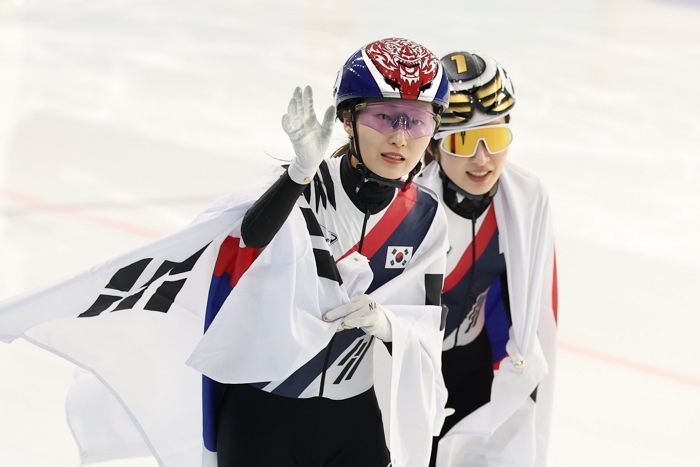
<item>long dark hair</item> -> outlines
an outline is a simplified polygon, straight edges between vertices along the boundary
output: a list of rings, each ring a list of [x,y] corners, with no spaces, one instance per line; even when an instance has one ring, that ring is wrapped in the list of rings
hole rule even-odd
[[[350,141],[339,147],[332,153],[331,158],[335,158],[340,157],[351,152],[352,145]]]

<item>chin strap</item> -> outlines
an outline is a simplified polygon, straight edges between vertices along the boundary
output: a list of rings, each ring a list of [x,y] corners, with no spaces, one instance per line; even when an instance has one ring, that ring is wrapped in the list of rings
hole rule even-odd
[[[468,192],[452,181],[445,173],[438,161],[439,169],[439,174],[443,184],[443,198],[447,205],[455,212],[464,212],[466,215],[476,211],[483,211],[489,204],[498,190],[499,182],[497,181],[491,189],[487,193],[476,195]],[[465,199],[460,202],[457,198],[457,194],[462,195]],[[467,217],[471,217],[469,214]]]

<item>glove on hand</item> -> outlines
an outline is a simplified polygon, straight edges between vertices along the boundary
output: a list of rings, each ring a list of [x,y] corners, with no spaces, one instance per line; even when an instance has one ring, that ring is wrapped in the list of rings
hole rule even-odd
[[[293,181],[299,184],[309,184],[323,159],[329,143],[336,111],[332,105],[326,110],[322,124],[318,122],[313,106],[312,89],[307,85],[302,93],[299,87],[295,88],[293,95],[289,103],[287,112],[282,118],[282,126],[292,143],[296,156],[288,169],[288,174]]]
[[[329,311],[323,315],[323,320],[329,322],[342,318],[340,329],[360,328],[367,333],[375,336],[385,342],[391,342],[391,325],[386,315],[384,308],[367,295],[364,294],[353,297],[350,303],[345,304]]]
[[[523,368],[525,365],[525,361],[524,357],[520,352],[515,343],[513,327],[512,329],[512,325],[509,329],[509,339],[506,344],[506,351],[510,358],[516,368]]]

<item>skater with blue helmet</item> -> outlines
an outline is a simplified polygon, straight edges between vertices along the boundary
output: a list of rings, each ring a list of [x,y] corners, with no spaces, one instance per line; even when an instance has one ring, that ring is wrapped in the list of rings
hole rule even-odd
[[[388,38],[370,43],[353,53],[340,70],[334,89],[335,103],[319,122],[315,115],[311,88],[296,89],[281,123],[292,144],[296,156],[282,175],[247,211],[240,228],[245,247],[263,249],[277,236],[292,212],[301,209],[310,232],[324,244],[313,247],[319,276],[341,284],[348,292],[349,302],[323,312],[319,319],[338,328],[326,347],[282,380],[227,386],[219,414],[217,450],[219,467],[278,466],[426,466],[433,437],[442,424],[445,396],[440,369],[440,344],[442,340],[440,296],[445,265],[446,220],[437,198],[413,184],[423,155],[439,125],[440,116],[448,103],[448,83],[441,63],[434,54],[421,45],[403,38]],[[392,354],[390,412],[380,411],[374,389],[373,354],[377,345],[389,347]],[[349,140],[326,159],[332,126],[338,117]],[[262,309],[260,313],[275,314],[275,309]],[[390,427],[386,439],[383,425]]]

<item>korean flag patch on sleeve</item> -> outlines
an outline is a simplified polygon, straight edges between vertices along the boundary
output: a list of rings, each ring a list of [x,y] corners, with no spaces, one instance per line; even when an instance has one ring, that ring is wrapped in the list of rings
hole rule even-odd
[[[390,269],[403,268],[407,265],[411,258],[413,253],[413,246],[388,246],[385,267]]]

